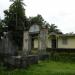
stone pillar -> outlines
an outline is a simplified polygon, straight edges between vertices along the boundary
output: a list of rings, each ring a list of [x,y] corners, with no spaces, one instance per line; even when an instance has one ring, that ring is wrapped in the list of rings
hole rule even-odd
[[[31,40],[29,34],[29,32],[28,31],[24,31],[23,38],[23,53],[24,55],[28,55],[30,53],[31,49]]]
[[[46,47],[47,47],[46,43],[47,39],[47,30],[46,29],[42,29],[40,32],[39,37],[39,52],[44,53],[46,52]]]

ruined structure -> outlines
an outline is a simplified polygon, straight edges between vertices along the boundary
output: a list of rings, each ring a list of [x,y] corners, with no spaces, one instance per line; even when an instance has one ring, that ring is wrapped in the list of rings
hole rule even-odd
[[[59,49],[61,50],[65,49],[63,50],[75,50],[75,34],[58,34],[53,32],[49,33],[48,34],[48,29],[44,27],[39,27],[41,26],[34,24],[36,25],[32,25],[29,29],[28,31],[24,31],[23,42],[23,53],[27,54],[28,55],[32,53],[32,51],[38,51],[36,52],[41,54],[41,55],[47,52],[46,51],[48,48],[50,52],[51,49],[52,50],[56,50],[54,49],[59,50]]]
[[[46,41],[48,32],[46,28],[44,27],[39,27],[41,26],[34,24],[36,25],[32,25],[29,29],[28,31],[24,31],[23,42],[23,51],[25,54],[29,54],[32,53],[33,50],[37,50],[38,53],[44,53],[46,49]]]

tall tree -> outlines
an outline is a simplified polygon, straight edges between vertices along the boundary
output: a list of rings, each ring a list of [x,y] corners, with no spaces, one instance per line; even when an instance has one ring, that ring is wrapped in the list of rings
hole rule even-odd
[[[35,24],[42,25],[44,20],[41,15],[38,15],[34,17],[30,17],[29,19],[31,23],[31,25]]]
[[[2,22],[0,18],[0,39],[3,31],[2,28]]]
[[[5,28],[3,27],[6,27],[3,21],[3,20],[0,19],[0,37],[4,35],[3,34]]]
[[[4,11],[5,15],[5,21],[8,26],[9,30],[22,30],[24,27],[24,23],[26,18],[25,14],[25,10],[23,6],[24,6],[23,0],[13,0],[13,3],[10,5],[9,10],[6,10]]]
[[[34,24],[36,24],[40,26],[40,27],[44,26],[48,27],[49,23],[46,22],[41,15],[36,15],[38,16],[32,17],[29,18],[30,24],[30,26]]]
[[[14,41],[15,39],[15,43],[19,46],[18,47],[22,46],[23,32],[24,29],[27,25],[27,19],[25,15],[25,11],[24,7],[25,3],[24,5],[23,0],[12,0],[12,4],[10,5],[9,9],[4,11],[5,15],[4,23],[5,21],[5,23],[8,27],[8,31],[12,31],[11,32],[13,39]]]

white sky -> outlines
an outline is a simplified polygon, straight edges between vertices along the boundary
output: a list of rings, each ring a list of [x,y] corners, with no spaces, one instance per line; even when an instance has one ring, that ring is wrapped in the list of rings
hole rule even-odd
[[[37,14],[41,14],[45,20],[51,24],[51,23],[56,24],[61,31],[65,33],[74,32],[75,34],[75,0],[24,0],[24,3],[28,6],[25,7],[26,11],[26,15],[29,17],[30,16],[36,16]],[[11,2],[8,1],[10,0],[0,0],[0,17],[3,18],[4,16],[3,12],[5,9],[9,9],[8,8],[11,3]]]

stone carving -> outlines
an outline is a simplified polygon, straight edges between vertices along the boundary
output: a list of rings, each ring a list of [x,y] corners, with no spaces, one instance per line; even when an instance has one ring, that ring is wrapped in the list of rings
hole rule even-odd
[[[28,55],[29,54],[31,49],[30,46],[30,41],[29,32],[27,31],[25,31],[23,37],[23,51],[24,55]]]

